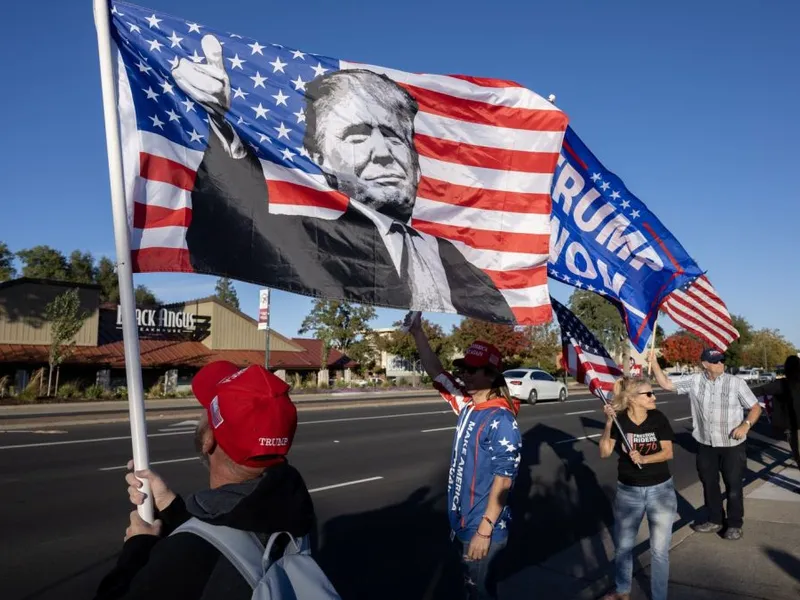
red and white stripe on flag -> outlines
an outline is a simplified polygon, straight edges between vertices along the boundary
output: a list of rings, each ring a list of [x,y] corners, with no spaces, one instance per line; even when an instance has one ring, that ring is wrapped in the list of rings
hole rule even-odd
[[[661,305],[661,309],[666,313],[680,326],[697,335],[717,349],[724,352],[732,342],[739,338],[739,333],[733,325],[728,309],[711,284],[707,277],[703,275],[692,282],[689,286],[682,289],[678,289],[669,294]]]
[[[567,356],[567,371],[578,381],[585,383],[589,388],[591,393],[597,393],[598,391],[607,396],[612,392],[614,383],[618,378],[624,376],[620,368],[609,358],[583,350],[573,338],[565,349]]]
[[[420,108],[415,123],[415,145],[420,157],[421,176],[412,222],[416,229],[452,241],[467,259],[489,276],[506,299],[519,324],[534,325],[550,321],[552,316],[547,283],[551,204],[550,187],[568,120],[565,114],[534,92],[510,82],[457,76],[413,74],[385,68],[341,62],[341,68],[364,68],[387,75],[415,96]],[[185,236],[191,220],[191,190],[204,153],[180,145],[156,133],[136,130],[134,110],[124,70],[120,64],[120,105],[132,234],[133,262],[137,271],[192,271]],[[329,187],[322,176],[260,160],[268,186],[270,212],[334,219],[346,211],[348,198]]]

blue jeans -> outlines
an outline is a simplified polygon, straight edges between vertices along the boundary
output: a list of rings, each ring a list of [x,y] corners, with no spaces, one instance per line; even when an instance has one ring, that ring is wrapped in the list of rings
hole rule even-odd
[[[633,561],[632,553],[639,527],[646,513],[649,525],[651,556],[651,600],[667,600],[669,573],[669,551],[672,535],[672,528],[677,509],[677,499],[672,478],[665,482],[657,485],[643,487],[629,486],[618,482],[614,509],[615,517],[615,542],[616,590],[617,594],[630,593],[632,581]]]
[[[495,597],[493,583],[490,579],[490,571],[493,562],[497,555],[507,544],[507,539],[500,541],[492,541],[487,554],[483,559],[476,561],[469,560],[465,558],[470,543],[457,540],[456,546],[460,553],[466,600],[489,600]]]

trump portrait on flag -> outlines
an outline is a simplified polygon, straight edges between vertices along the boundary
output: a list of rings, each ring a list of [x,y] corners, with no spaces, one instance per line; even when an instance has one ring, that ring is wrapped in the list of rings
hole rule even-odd
[[[252,161],[252,153],[224,118],[229,107],[230,85],[218,39],[210,35],[203,38],[206,64],[182,59],[172,73],[180,88],[209,111],[210,125],[225,154],[214,158],[217,167],[211,195],[206,180],[198,176],[193,201],[193,217],[187,235],[191,261],[197,270],[220,272],[239,278],[249,278],[255,273],[287,269],[274,250],[292,253],[296,266],[294,275],[300,286],[336,298],[357,298],[370,303],[425,311],[466,313],[492,320],[513,321],[509,306],[489,278],[465,259],[452,243],[415,230],[410,225],[420,175],[419,158],[414,146],[414,119],[418,109],[414,97],[384,75],[357,69],[336,71],[313,80],[306,88],[305,129],[303,148],[322,171],[329,186],[349,198],[346,211],[336,219],[270,215],[268,192],[263,176],[256,167],[245,172],[218,162]],[[256,229],[242,218],[241,207],[254,206]],[[207,243],[221,235],[228,240],[224,254]],[[225,175],[237,172],[236,181]],[[315,256],[311,262],[297,258]],[[213,152],[211,139],[207,156]]]
[[[134,121],[139,140],[128,135],[129,162],[137,171],[128,189],[134,205],[134,268],[139,271],[183,270],[221,275],[306,295],[393,307],[458,314],[496,322],[533,324],[550,320],[546,265],[549,241],[549,188],[567,121],[562,112],[532,92],[515,84],[475,78],[421,75],[327,58],[218,32],[165,16],[157,21],[171,27],[148,28],[153,17],[140,18],[153,40],[140,40],[139,16],[126,4],[127,15],[115,30],[130,89],[121,91],[120,121]],[[182,188],[172,198],[163,183]],[[506,149],[529,145],[531,150]]]

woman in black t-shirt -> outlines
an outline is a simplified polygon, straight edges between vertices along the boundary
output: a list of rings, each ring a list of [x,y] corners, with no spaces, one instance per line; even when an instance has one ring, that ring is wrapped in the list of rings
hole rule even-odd
[[[617,493],[615,499],[615,538],[616,592],[607,595],[603,600],[629,600],[632,580],[632,552],[641,520],[647,515],[651,541],[651,600],[666,600],[669,575],[669,552],[673,524],[677,509],[677,499],[667,461],[673,458],[673,431],[666,416],[656,409],[655,396],[649,382],[625,377],[615,382],[612,404],[605,406],[607,422],[599,444],[601,457],[608,458],[616,449],[619,456]],[[633,450],[628,453],[611,419],[615,415]]]

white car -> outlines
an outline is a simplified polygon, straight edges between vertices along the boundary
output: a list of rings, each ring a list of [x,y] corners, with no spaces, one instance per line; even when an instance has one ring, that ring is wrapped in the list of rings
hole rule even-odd
[[[505,371],[503,374],[510,392],[511,396],[532,405],[539,400],[558,400],[562,402],[568,398],[567,386],[562,382],[555,379],[548,373],[538,369],[521,368]]]

